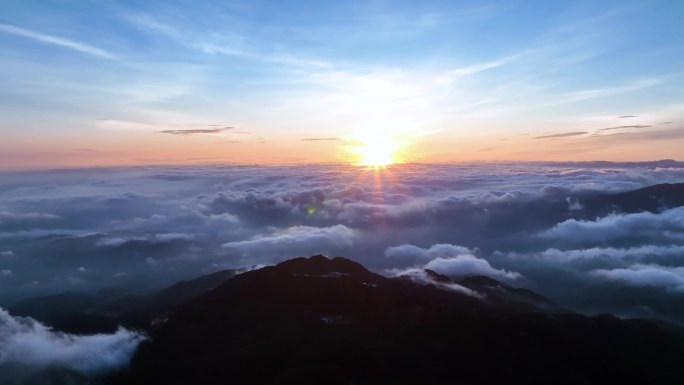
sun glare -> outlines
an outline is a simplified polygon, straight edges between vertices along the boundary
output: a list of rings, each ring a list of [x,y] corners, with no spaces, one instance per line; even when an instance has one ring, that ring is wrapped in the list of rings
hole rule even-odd
[[[399,143],[390,135],[385,133],[377,132],[373,134],[367,133],[356,137],[358,144],[351,149],[355,153],[357,158],[355,163],[360,166],[376,168],[383,167],[400,162],[398,155],[398,151],[400,147]]]

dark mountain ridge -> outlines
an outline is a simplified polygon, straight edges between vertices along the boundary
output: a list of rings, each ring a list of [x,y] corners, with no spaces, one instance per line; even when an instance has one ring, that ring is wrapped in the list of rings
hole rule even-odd
[[[583,211],[591,215],[605,215],[611,212],[634,213],[645,211],[652,212],[659,212],[669,208],[679,207],[684,205],[684,183],[679,183],[667,184],[654,185],[635,190],[625,192],[608,194],[601,194],[582,197],[580,200],[583,206]]]
[[[157,292],[145,295],[131,295],[122,290],[102,290],[96,293],[64,293],[48,296],[31,298],[21,301],[8,309],[11,314],[17,316],[28,316],[62,331],[81,334],[114,332],[120,325],[142,329],[146,329],[154,318],[193,298],[213,289],[235,274],[235,270],[223,270],[189,280],[179,282]]]
[[[151,341],[143,344],[131,363],[130,369],[106,379],[109,384],[223,384],[228,383],[253,384],[488,384],[513,382],[539,384],[675,383],[683,377],[684,343],[681,338],[649,322],[637,320],[621,320],[611,316],[585,317],[580,315],[547,311],[534,303],[544,303],[544,298],[528,291],[521,292],[486,277],[471,277],[458,282],[433,272],[426,272],[435,284],[420,284],[404,278],[385,278],[347,259],[317,256],[287,261],[277,265],[237,275],[207,293],[187,302],[150,330]],[[511,305],[507,296],[495,297],[498,291],[515,293],[529,301],[526,309]],[[479,295],[469,295],[448,288],[453,283],[476,290]]]

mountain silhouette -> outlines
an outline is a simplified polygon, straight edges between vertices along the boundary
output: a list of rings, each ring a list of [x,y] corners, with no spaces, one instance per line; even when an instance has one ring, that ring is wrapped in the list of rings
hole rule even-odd
[[[61,331],[83,334],[115,332],[119,325],[143,329],[147,328],[154,318],[199,295],[213,289],[235,274],[235,270],[223,270],[190,280],[178,282],[160,291],[144,295],[132,295],[124,290],[102,290],[94,294],[69,292],[54,295],[24,299],[8,309],[11,314],[17,316],[28,316],[47,324]]]
[[[168,313],[149,330],[150,341],[142,345],[128,369],[106,379],[108,384],[405,384],[497,384],[510,382],[533,384],[597,384],[620,383],[659,384],[676,383],[683,378],[684,342],[680,336],[647,321],[623,320],[607,315],[589,317],[563,312],[543,297],[530,291],[510,287],[490,278],[475,276],[457,281],[427,270],[428,281],[419,282],[403,277],[389,278],[370,272],[358,263],[346,259],[315,256],[310,258],[298,258],[235,276]],[[471,291],[453,290],[455,285],[466,287]]]
[[[612,212],[635,213],[646,211],[651,212],[659,212],[669,208],[679,207],[684,205],[684,183],[679,183],[667,184],[654,185],[635,190],[618,193],[591,195],[580,199],[582,203],[584,211],[589,215],[603,216]]]

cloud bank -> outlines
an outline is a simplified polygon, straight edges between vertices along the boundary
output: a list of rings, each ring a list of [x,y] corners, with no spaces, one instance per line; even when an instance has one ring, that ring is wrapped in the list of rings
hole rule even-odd
[[[662,287],[678,293],[684,293],[684,267],[670,267],[655,265],[648,265],[636,264],[626,268],[622,268],[609,270],[605,269],[598,269],[591,272],[595,275],[606,278],[611,280],[622,281],[635,286],[647,286]]]
[[[453,277],[462,277],[478,275],[483,275],[495,278],[504,279],[515,279],[521,276],[517,273],[493,268],[487,260],[473,256],[474,251],[465,247],[446,244],[438,244],[426,249],[406,244],[388,248],[385,252],[385,256],[397,263],[404,263],[408,262],[415,265],[417,262],[420,267],[420,262],[427,262],[421,265],[423,269],[429,269],[441,274]]]
[[[42,371],[49,371],[53,374],[46,374],[46,380],[55,375],[61,376],[70,375],[83,379],[122,367],[126,365],[140,343],[145,340],[144,335],[121,328],[113,334],[102,334],[83,336],[57,332],[30,318],[14,317],[0,307],[0,379],[5,384],[21,383],[28,378],[36,378]]]
[[[450,165],[403,164],[379,172],[347,165],[272,166],[236,166],[232,165],[83,169],[4,173],[0,179],[0,306],[7,307],[24,298],[68,291],[89,292],[110,288],[124,288],[136,292],[155,290],[183,279],[224,269],[272,264],[288,258],[320,253],[354,259],[377,272],[387,274],[425,268],[456,277],[480,274],[532,289],[569,308],[590,313],[611,312],[621,315],[657,317],[684,322],[683,297],[676,284],[677,269],[684,266],[684,206],[671,205],[669,200],[649,200],[650,193],[640,195],[646,206],[620,198],[619,194],[657,184],[684,182],[684,163],[673,161],[636,163],[599,162],[454,164]],[[635,274],[653,274],[657,268],[667,285],[639,285]]]
[[[541,234],[541,236],[568,242],[591,244],[621,240],[625,242],[632,242],[643,239],[661,242],[674,242],[684,240],[684,207],[678,207],[658,213],[643,212],[630,214],[613,214],[594,220],[585,220],[569,219],[558,224]]]

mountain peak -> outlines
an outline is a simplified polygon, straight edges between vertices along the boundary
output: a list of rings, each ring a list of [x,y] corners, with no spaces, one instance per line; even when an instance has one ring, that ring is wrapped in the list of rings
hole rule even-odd
[[[499,287],[505,287],[505,285],[498,281],[490,277],[482,275],[474,275],[462,279],[459,283],[467,287],[475,288],[492,287],[494,288]]]
[[[581,383],[590,377],[596,383],[673,383],[682,376],[682,369],[676,364],[684,358],[684,347],[666,330],[616,319],[588,318],[580,315],[545,312],[534,304],[544,301],[525,289],[509,288],[488,277],[476,276],[459,283],[471,283],[484,291],[486,302],[460,293],[375,275],[356,262],[343,258],[329,258],[319,255],[308,258],[297,258],[273,266],[236,275],[212,291],[186,303],[150,330],[150,339],[135,356],[127,372],[109,382],[113,384],[140,385],[154,383],[176,384],[199,383],[210,385],[232,382],[243,384],[362,384],[377,383],[440,384],[453,382],[455,371],[464,383],[498,384],[514,378],[532,379],[535,384],[562,373],[566,376],[564,383]],[[490,370],[493,362],[512,362],[507,370]],[[424,272],[435,282],[449,278],[429,270]],[[641,355],[644,350],[654,354]]]
[[[278,264],[273,267],[274,270],[283,273],[299,275],[326,276],[353,276],[359,278],[365,278],[373,274],[360,264],[351,260],[340,257],[329,258],[322,255],[315,255],[307,258],[303,257],[297,258],[285,261]]]
[[[428,277],[429,277],[436,282],[443,283],[455,283],[452,279],[447,276],[443,274],[438,273],[433,270],[429,269],[424,269],[424,270]]]

